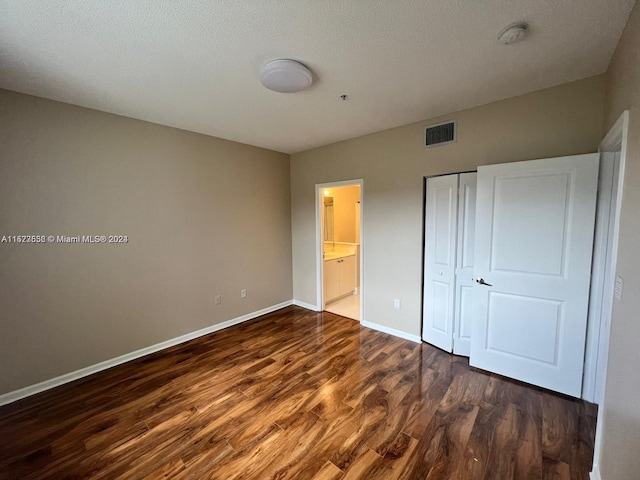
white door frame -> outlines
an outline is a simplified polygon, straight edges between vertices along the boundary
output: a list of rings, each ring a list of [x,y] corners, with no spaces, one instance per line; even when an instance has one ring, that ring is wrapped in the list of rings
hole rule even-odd
[[[364,263],[363,261],[365,248],[364,229],[364,200],[363,179],[349,180],[325,183],[315,185],[316,235],[316,266],[317,304],[322,312],[325,308],[325,302],[323,292],[324,266],[323,252],[324,246],[324,217],[323,212],[324,204],[322,199],[324,189],[348,186],[360,186],[360,242],[359,269],[360,273],[359,280],[360,304],[360,322],[364,322],[364,296],[362,293],[364,290]]]
[[[618,119],[599,145],[599,152],[604,153],[612,153],[619,152],[619,169],[616,198],[611,200],[615,203],[613,231],[611,263],[613,267],[609,271],[609,275],[604,281],[605,294],[612,298],[615,281],[619,236],[620,217],[623,194],[627,148],[629,113],[626,109]],[[594,372],[595,396],[595,402],[599,404],[594,448],[593,469],[591,473],[591,478],[600,478],[599,471],[599,464],[601,451],[604,404],[604,394],[606,383],[606,374],[608,362],[611,316],[612,311],[611,304],[603,308],[599,320],[600,331],[599,348],[596,355],[596,367]]]
[[[607,289],[613,266],[611,262],[613,250],[613,230],[616,207],[615,200],[617,193],[617,180],[619,176],[619,152],[600,152],[600,167],[592,268],[588,318],[587,341],[585,347],[585,361],[582,398],[592,403],[600,403],[602,392],[603,372],[598,367],[598,352],[606,334],[601,336],[603,329],[608,330],[608,323],[612,300],[611,289]]]

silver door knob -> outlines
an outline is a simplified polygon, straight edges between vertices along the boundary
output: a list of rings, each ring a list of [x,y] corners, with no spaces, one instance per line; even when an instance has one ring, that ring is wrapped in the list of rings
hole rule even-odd
[[[479,284],[481,285],[488,286],[492,286],[492,284],[487,283],[482,277],[478,277],[475,281]]]

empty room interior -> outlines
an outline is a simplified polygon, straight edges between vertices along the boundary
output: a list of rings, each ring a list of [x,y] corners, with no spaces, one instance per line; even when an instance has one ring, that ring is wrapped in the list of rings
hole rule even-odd
[[[640,251],[640,7],[634,0],[534,1],[371,1],[136,2],[1,0],[0,5],[0,445],[0,478],[7,479],[489,479],[640,480]]]

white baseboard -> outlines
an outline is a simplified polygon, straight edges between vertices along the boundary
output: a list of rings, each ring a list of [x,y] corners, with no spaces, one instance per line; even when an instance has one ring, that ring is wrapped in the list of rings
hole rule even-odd
[[[127,362],[144,356],[191,340],[238,324],[272,312],[291,305],[295,302],[290,300],[220,323],[184,335],[108,360],[27,387],[0,395],[0,406],[4,405],[53,388]]]
[[[590,473],[590,480],[601,480],[602,478],[600,474],[599,468],[600,467],[596,464],[593,465],[593,469]]]
[[[361,325],[369,328],[401,338],[417,343],[421,343],[421,339],[420,336],[409,334],[408,333],[378,324],[365,321],[361,321]]]
[[[299,300],[293,299],[292,304],[297,306],[311,310],[318,312],[321,309],[318,306],[306,303]]]

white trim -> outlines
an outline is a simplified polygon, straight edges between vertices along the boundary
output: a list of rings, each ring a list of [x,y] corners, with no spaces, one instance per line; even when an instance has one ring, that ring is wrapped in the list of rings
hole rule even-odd
[[[292,299],[218,324],[217,324],[147,347],[93,365],[17,390],[0,395],[0,406],[14,402],[21,399],[56,387],[93,374],[130,361],[188,341],[206,335],[238,324],[275,311],[293,304]]]
[[[316,305],[314,305],[298,300],[294,299],[292,302],[293,305],[301,307],[310,310],[318,312],[322,310]]]
[[[617,259],[619,237],[620,215],[621,211],[625,173],[628,137],[629,111],[625,110],[618,119],[602,141],[599,147],[599,152],[613,152],[620,150],[619,161],[618,188],[615,207],[614,226],[612,242],[612,252],[611,263],[614,267],[611,271],[611,277],[605,281],[606,287],[613,290]],[[596,434],[594,446],[593,469],[590,475],[593,480],[600,480],[599,464],[602,446],[602,435],[603,417],[605,409],[604,394],[606,383],[606,371],[608,363],[609,337],[611,321],[609,327],[605,329],[601,327],[601,347],[598,352],[597,363],[597,370],[605,373],[596,377],[596,392],[602,392],[601,398],[595,398],[599,404],[596,427]],[[607,312],[610,318],[611,312]],[[598,378],[603,379],[598,382]]]
[[[361,325],[365,327],[385,333],[417,343],[422,343],[420,336],[411,334],[385,326],[378,324],[365,321],[361,321]]]
[[[628,131],[629,111],[625,109],[601,142],[599,146],[599,151],[616,151],[620,147],[626,151],[626,140]]]
[[[589,302],[583,378],[582,398],[587,401],[600,404],[600,395],[596,392],[597,378],[598,353],[600,344],[602,327],[609,319],[610,315],[607,315],[607,306],[610,314],[611,307],[607,283],[609,279],[608,270],[612,268],[610,262],[612,248],[613,226],[613,220],[615,213],[614,182],[617,177],[619,163],[616,159],[616,153],[608,152],[600,152],[600,169],[598,181],[598,190],[591,277],[591,285],[589,295]]]
[[[321,208],[323,204],[320,199],[322,195],[320,185],[316,185],[315,190],[315,217],[316,232],[315,236],[316,242],[316,302],[319,307],[319,311],[324,310],[323,285],[323,270],[324,236],[324,225],[323,216],[321,212]]]

